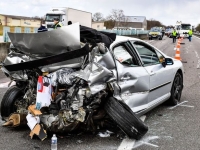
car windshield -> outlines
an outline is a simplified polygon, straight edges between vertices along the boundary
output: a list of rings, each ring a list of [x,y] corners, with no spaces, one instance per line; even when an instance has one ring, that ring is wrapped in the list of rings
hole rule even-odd
[[[54,18],[59,18],[60,20],[60,15],[52,14],[47,14],[46,17],[45,21],[48,21],[53,22]]]
[[[182,23],[181,28],[183,30],[189,30],[191,27],[191,25],[187,24],[189,25],[183,25]]]
[[[153,32],[160,32],[162,30],[159,28],[154,27],[153,29],[152,27],[150,31]]]

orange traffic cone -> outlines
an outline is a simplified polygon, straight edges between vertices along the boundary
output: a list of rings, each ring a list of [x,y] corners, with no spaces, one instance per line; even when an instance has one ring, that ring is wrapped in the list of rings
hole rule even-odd
[[[181,60],[181,57],[180,57],[180,49],[179,48],[176,49],[176,53],[175,53],[175,59],[177,59],[177,60]],[[178,47],[178,46],[177,46]]]
[[[177,49],[181,50],[180,49],[180,43],[177,43],[176,48]]]

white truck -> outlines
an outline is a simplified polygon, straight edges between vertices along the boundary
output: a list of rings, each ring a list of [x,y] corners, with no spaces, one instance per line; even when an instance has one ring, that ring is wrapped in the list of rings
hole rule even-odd
[[[185,38],[183,37],[188,38],[189,37],[188,33],[191,28],[192,30],[192,28],[191,24],[187,23],[183,23],[180,21],[181,22],[177,22],[175,26],[176,31],[178,32],[179,36]]]
[[[50,29],[51,29],[54,23],[53,20],[55,18],[59,18],[60,22],[63,26],[67,26],[68,25],[68,21],[72,21],[70,22],[75,23],[79,22],[79,24],[88,27],[92,28],[92,13],[75,9],[66,7],[55,7],[50,10],[50,11],[46,13],[45,23],[47,28]]]

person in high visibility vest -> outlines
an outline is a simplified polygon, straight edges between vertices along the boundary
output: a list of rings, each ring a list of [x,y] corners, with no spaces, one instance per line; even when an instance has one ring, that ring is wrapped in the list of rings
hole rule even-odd
[[[62,27],[62,25],[59,21],[59,18],[54,18],[54,23],[53,28],[56,29]]]
[[[172,34],[173,39],[173,43],[177,42],[176,41],[176,39],[177,33],[175,29],[173,29]]]
[[[189,37],[188,36],[190,43],[191,41],[192,35],[193,33],[191,29],[190,29],[188,33]]]

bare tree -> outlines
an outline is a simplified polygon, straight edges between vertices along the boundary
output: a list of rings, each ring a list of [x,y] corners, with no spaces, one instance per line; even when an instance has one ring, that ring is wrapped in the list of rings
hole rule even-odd
[[[200,24],[198,24],[196,28],[197,31],[200,31]]]
[[[94,22],[95,21],[99,21],[104,20],[103,15],[103,14],[99,12],[95,12],[97,13],[94,13],[92,18]]]
[[[119,9],[112,9],[111,13],[107,18],[107,20],[113,20],[115,23],[115,27],[119,27],[120,23],[125,16],[124,13],[124,11]]]
[[[147,28],[148,30],[151,29],[151,28],[156,26],[161,27],[161,26],[164,27],[164,26],[161,22],[156,20],[152,18],[153,19],[147,20]]]

